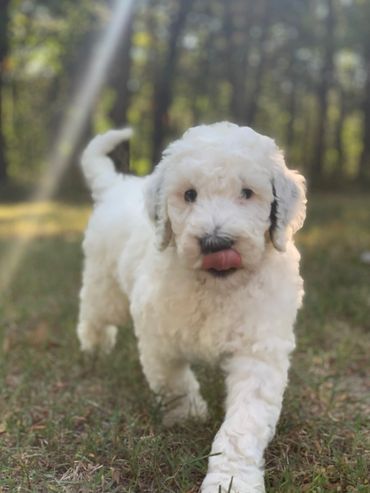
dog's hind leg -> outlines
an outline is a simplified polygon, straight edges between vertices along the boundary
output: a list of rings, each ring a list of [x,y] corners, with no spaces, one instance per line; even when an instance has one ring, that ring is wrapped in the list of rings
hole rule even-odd
[[[79,320],[77,328],[77,334],[83,351],[90,352],[97,350],[108,353],[112,350],[115,344],[117,332],[117,325],[124,325],[130,321],[129,315],[128,300],[119,288],[118,284],[113,277],[107,275],[103,268],[86,264],[83,278],[83,283],[80,294],[80,307]]]

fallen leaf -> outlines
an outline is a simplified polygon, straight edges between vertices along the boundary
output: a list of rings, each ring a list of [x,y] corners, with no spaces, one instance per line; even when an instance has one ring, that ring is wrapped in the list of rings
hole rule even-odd
[[[31,430],[33,431],[42,430],[46,428],[46,425],[42,424],[35,424],[31,426],[30,429]]]
[[[30,345],[34,347],[38,347],[43,346],[45,345],[49,338],[49,329],[48,324],[44,321],[40,321],[36,326],[36,327],[31,330],[28,335],[28,340]]]
[[[53,390],[56,391],[62,390],[66,388],[68,384],[66,382],[60,381],[56,381],[53,386]]]
[[[120,482],[120,471],[118,469],[112,468],[112,480],[117,484],[121,483]]]

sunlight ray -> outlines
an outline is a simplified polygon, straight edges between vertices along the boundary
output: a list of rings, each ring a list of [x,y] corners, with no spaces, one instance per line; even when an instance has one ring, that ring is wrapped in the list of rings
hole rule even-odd
[[[68,164],[71,155],[77,143],[89,113],[106,79],[111,61],[117,48],[121,33],[128,28],[128,23],[134,7],[134,0],[116,0],[111,15],[111,20],[97,43],[84,77],[66,112],[66,116],[54,146],[47,160],[50,165],[42,178],[38,187],[30,202],[46,201],[51,198],[55,192]],[[18,240],[9,247],[2,259],[0,273],[0,296],[11,283],[24,256],[32,238]]]

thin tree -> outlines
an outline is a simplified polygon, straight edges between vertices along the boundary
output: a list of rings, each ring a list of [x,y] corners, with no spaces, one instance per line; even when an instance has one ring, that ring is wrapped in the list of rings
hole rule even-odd
[[[252,85],[252,88],[249,93],[249,99],[246,108],[246,119],[248,124],[252,126],[254,125],[257,115],[260,99],[262,92],[262,83],[269,56],[267,48],[273,16],[273,6],[271,0],[262,0],[259,5],[261,9],[261,32],[259,40],[259,60],[256,68]]]
[[[317,88],[318,113],[317,111],[318,118],[314,142],[314,148],[313,159],[311,169],[311,180],[313,185],[318,185],[322,179],[324,162],[326,130],[328,119],[328,110],[329,102],[328,98],[333,79],[334,63],[334,53],[335,49],[334,44],[335,17],[333,0],[326,0],[327,13],[324,25],[325,30],[324,47],[324,53],[322,62],[321,75]]]
[[[368,181],[370,178],[370,48],[367,53],[366,62],[366,79],[364,91],[363,102],[362,106],[363,108],[363,132],[362,143],[363,141],[361,156],[360,156],[358,172],[358,180],[361,182]]]
[[[169,26],[169,32],[167,44],[167,48],[163,64],[159,66],[155,83],[154,92],[153,136],[152,143],[152,161],[154,165],[158,162],[163,145],[166,132],[168,125],[168,114],[172,100],[173,92],[173,84],[178,58],[180,47],[179,43],[184,29],[187,17],[193,4],[193,0],[179,0],[178,8],[174,13]]]
[[[335,129],[334,137],[335,141],[334,143],[337,154],[335,173],[339,182],[344,179],[345,173],[344,168],[345,156],[345,152],[343,138],[343,132],[347,109],[346,104],[346,96],[345,92],[343,88],[339,86],[338,91],[338,96],[339,100],[338,103],[339,109]]]
[[[8,38],[9,16],[9,10],[10,0],[0,0],[0,13],[1,11],[0,20],[0,183],[6,181],[8,176],[7,163],[5,148],[4,125],[4,107],[3,103],[4,95],[4,87],[6,67],[6,63],[9,47]]]
[[[131,64],[131,54],[133,27],[134,15],[134,8],[132,8],[130,12],[126,25],[126,29],[122,30],[118,45],[119,47],[111,64],[111,72],[110,79],[108,82],[108,86],[114,91],[115,99],[109,112],[109,116],[112,122],[115,127],[120,127],[127,122],[127,113],[129,105],[129,83]]]
[[[242,124],[246,123],[245,107],[246,83],[248,67],[249,49],[250,46],[249,39],[250,30],[254,20],[254,12],[255,4],[243,1],[239,2],[227,0],[224,3],[223,34],[225,38],[226,50],[226,59],[227,77],[231,86],[230,105],[230,113],[234,121]]]

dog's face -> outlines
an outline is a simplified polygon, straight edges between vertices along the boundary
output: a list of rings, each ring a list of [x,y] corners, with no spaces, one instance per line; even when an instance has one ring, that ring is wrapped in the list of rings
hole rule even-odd
[[[279,251],[284,251],[286,242],[290,235],[302,225],[305,212],[304,181],[302,177],[286,168],[283,156],[273,141],[246,127],[240,127],[226,122],[207,126],[194,127],[184,134],[183,138],[170,145],[165,152],[162,160],[149,180],[146,196],[146,202],[149,214],[156,226],[160,249],[165,249],[172,241],[175,245],[179,259],[189,268],[220,278],[228,277],[241,270],[253,270],[260,262],[266,249],[272,243]]]

